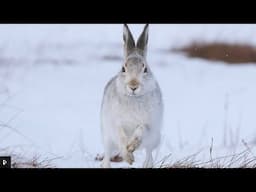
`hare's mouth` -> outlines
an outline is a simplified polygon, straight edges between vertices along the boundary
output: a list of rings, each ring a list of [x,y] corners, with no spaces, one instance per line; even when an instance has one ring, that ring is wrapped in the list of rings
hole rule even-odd
[[[127,93],[127,96],[132,97],[139,97],[143,95],[143,94],[131,92]]]
[[[127,93],[127,95],[132,97],[137,96],[139,95],[133,92],[130,93]]]

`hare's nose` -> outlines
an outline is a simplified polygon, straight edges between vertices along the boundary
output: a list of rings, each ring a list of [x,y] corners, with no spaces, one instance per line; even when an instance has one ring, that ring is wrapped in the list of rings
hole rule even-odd
[[[132,91],[135,91],[137,88],[138,87],[130,87]]]
[[[129,88],[134,92],[137,88],[138,90],[138,85],[130,85]]]

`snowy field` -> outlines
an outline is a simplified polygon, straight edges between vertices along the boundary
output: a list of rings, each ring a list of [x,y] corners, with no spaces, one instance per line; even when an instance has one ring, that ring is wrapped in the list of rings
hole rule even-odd
[[[100,167],[100,162],[94,160],[95,156],[103,152],[100,131],[100,108],[104,87],[109,79],[119,71],[122,63],[123,53],[122,45],[123,41],[122,34],[123,26],[119,24],[111,25],[23,25],[10,25],[0,24],[0,148],[28,157],[39,156],[44,158],[53,159],[52,166],[69,168],[73,167],[88,168]],[[199,153],[197,158],[202,161],[206,161],[210,159],[209,150],[212,146],[212,157],[231,154],[244,150],[245,146],[242,140],[250,146],[251,153],[256,155],[255,147],[256,143],[256,65],[252,63],[247,65],[227,65],[221,62],[214,62],[201,59],[189,58],[179,53],[170,52],[170,48],[178,48],[193,41],[212,42],[236,42],[256,45],[256,25],[222,25],[205,24],[197,25],[193,24],[187,25],[170,24],[166,25],[152,24],[149,31],[148,61],[162,90],[165,109],[161,143],[159,147],[154,153],[156,167],[163,158],[170,155],[168,161],[173,161],[181,159],[192,154]],[[126,163],[112,163],[113,167],[139,167],[143,164],[144,151],[135,151],[135,163],[131,166]],[[142,30],[143,25],[129,25],[136,39]]]

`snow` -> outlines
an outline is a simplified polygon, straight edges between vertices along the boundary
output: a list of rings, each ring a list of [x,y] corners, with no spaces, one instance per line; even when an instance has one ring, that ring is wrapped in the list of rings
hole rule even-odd
[[[0,29],[0,124],[8,124],[9,127],[0,126],[0,143],[1,149],[7,147],[15,151],[31,156],[35,154],[50,158],[58,158],[52,162],[58,167],[99,167],[100,163],[94,160],[95,156],[103,152],[100,131],[100,108],[103,91],[108,80],[120,70],[123,55],[122,44],[122,25],[113,24],[103,25],[94,24],[36,25],[13,25],[1,24]],[[200,59],[188,58],[182,54],[167,52],[173,47],[178,47],[197,40],[205,42],[219,41],[248,43],[252,45],[256,45],[256,25],[206,24],[151,24],[149,34],[148,61],[162,89],[165,107],[162,140],[161,144],[154,154],[156,162],[171,153],[171,159],[178,159],[197,152],[203,150],[202,159],[209,159],[209,148],[213,139],[213,155],[233,152],[243,148],[242,139],[246,141],[253,147],[256,143],[255,119],[256,109],[256,89],[255,85],[256,77],[256,68],[255,64],[231,66],[221,62],[212,62]],[[114,163],[113,167],[141,167],[145,153],[138,151],[135,154],[135,163],[131,166],[125,163]],[[130,25],[131,30],[137,39],[144,25]],[[113,60],[103,59],[107,56],[117,57]]]

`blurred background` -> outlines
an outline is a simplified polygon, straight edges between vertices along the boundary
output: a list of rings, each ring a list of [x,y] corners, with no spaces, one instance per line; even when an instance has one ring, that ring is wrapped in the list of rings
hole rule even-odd
[[[123,41],[122,36],[123,28],[122,24],[46,24],[42,25],[36,24],[0,24],[0,154],[20,154],[25,157],[37,159],[52,160],[55,167],[99,167],[99,162],[95,161],[95,156],[103,152],[100,131],[100,108],[104,87],[110,78],[114,76],[120,70],[123,60]],[[256,133],[256,85],[256,25],[235,24],[150,24],[149,33],[148,62],[161,87],[165,108],[161,144],[154,154],[156,164],[167,156],[172,162],[193,154],[197,154],[197,160],[206,161],[210,158],[236,153],[245,149],[250,150],[250,154],[255,157]],[[129,26],[135,38],[139,36],[144,26],[140,24],[131,24]],[[136,161],[133,167],[140,166],[144,156],[143,152],[137,151],[136,156]],[[129,165],[122,163],[113,165],[119,167]]]

